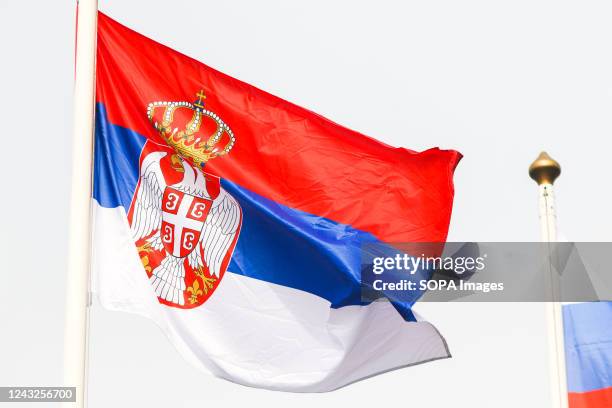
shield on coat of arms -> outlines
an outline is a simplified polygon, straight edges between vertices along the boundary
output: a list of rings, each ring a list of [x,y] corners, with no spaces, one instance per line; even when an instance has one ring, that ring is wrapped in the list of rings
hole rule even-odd
[[[178,258],[183,258],[189,255],[196,247],[212,204],[212,200],[187,194],[172,187],[166,187],[164,191],[162,203],[162,220],[160,233],[162,242],[167,253]]]

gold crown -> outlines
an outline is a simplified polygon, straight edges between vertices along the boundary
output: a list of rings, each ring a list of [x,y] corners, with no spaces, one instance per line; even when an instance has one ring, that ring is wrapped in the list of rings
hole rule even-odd
[[[203,100],[207,97],[201,89],[196,95],[198,99],[193,104],[188,102],[165,102],[161,101],[149,103],[147,109],[147,117],[164,140],[182,156],[191,159],[195,165],[202,167],[211,159],[228,154],[235,143],[235,138],[229,126],[223,122],[219,116],[213,112],[204,108]],[[225,146],[218,146],[222,139],[227,139]]]

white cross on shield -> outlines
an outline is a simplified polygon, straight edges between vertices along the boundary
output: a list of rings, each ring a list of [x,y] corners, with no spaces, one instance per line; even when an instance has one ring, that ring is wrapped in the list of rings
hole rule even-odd
[[[207,199],[190,195],[171,187],[166,187],[164,193],[162,203],[162,217],[161,234],[162,242],[168,254],[180,258],[184,258],[196,248],[207,216],[211,207],[212,201]]]

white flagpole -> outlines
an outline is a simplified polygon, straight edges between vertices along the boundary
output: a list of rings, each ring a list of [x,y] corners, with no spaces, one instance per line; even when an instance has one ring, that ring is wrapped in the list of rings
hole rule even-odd
[[[554,277],[555,272],[548,260],[549,269],[546,281],[548,288],[551,292],[551,301],[547,302],[546,306],[549,348],[549,359],[552,403],[552,408],[568,408],[567,384],[564,339],[562,308],[560,301],[558,282]],[[557,242],[556,219],[556,214],[553,185],[555,180],[561,173],[560,165],[545,152],[542,152],[529,168],[529,175],[539,184],[539,212],[541,231],[541,241],[546,242]]]
[[[70,212],[68,267],[66,279],[66,301],[64,355],[64,385],[76,387],[76,403],[69,403],[65,405],[75,408],[83,408],[85,404],[87,351],[87,338],[89,291],[89,280],[91,241],[91,209],[93,154],[95,91],[95,63],[97,28],[97,0],[79,0],[78,5],[76,48],[73,120],[72,170]]]

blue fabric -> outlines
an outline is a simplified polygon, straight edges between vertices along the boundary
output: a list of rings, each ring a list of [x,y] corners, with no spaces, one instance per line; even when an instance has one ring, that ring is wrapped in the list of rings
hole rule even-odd
[[[366,301],[362,300],[361,267],[368,269],[368,260],[373,255],[394,256],[398,251],[394,248],[380,242],[371,234],[331,220],[290,208],[256,194],[228,180],[222,180],[222,187],[239,202],[243,212],[242,230],[227,271],[308,292],[328,300],[334,308],[346,306],[367,304],[377,297],[388,296],[402,317],[409,321],[416,321],[411,308],[421,293],[413,293],[407,298],[399,299],[388,294],[369,295]],[[146,139],[132,130],[109,123],[103,105],[97,104],[94,185],[93,196],[102,207],[113,208],[121,206],[128,212],[137,185],[139,174],[139,158]],[[362,246],[367,244],[372,253],[363,266]],[[428,275],[427,270],[406,278],[416,280]]]
[[[324,218],[286,207],[247,190],[224,179],[221,186],[239,202],[243,212],[242,231],[229,267],[232,272],[309,292],[329,300],[334,307],[368,303],[373,299],[368,296],[366,301],[362,300],[362,283],[369,281],[362,278],[362,268],[371,272],[370,264],[372,255],[393,257],[400,251],[378,241],[373,235]],[[392,293],[385,294],[391,299],[397,300],[394,304],[403,317],[414,320],[409,308],[421,295],[413,292],[408,298],[396,298]],[[411,277],[403,273],[402,278],[417,280],[429,276],[426,270]],[[386,282],[392,281],[394,276],[390,271],[385,277]],[[362,254],[363,247],[375,254]]]
[[[98,102],[96,109],[95,143],[94,158],[94,177],[93,196],[101,206],[111,208],[122,206],[128,211],[137,185],[139,176],[139,156],[146,141],[144,137],[129,129],[109,124],[104,106]]]
[[[563,309],[568,388],[569,392],[585,392],[612,387],[612,302],[596,302],[565,305]]]

